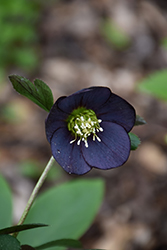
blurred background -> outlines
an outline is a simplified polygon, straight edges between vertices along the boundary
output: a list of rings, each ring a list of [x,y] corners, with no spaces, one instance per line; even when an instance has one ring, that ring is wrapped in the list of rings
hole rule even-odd
[[[14,223],[18,222],[34,184],[51,155],[50,146],[46,140],[44,123],[47,113],[27,99],[17,94],[8,80],[9,74],[16,74],[24,76],[31,80],[38,78],[47,83],[52,90],[55,100],[62,95],[68,95],[82,88],[93,86],[108,86],[115,93],[123,97],[135,107],[137,113],[147,121],[147,125],[133,128],[133,132],[139,136],[142,142],[141,146],[134,152],[132,152],[128,161],[123,167],[112,170],[102,171],[94,169],[83,178],[102,177],[106,182],[106,189],[104,201],[93,225],[81,239],[86,248],[99,248],[115,250],[167,250],[167,145],[165,141],[167,130],[167,103],[138,91],[139,82],[150,73],[167,68],[167,0],[161,0],[61,0],[34,1],[22,0],[1,0],[0,8],[0,158],[0,171],[7,179],[14,193]],[[68,175],[57,165],[51,172],[45,184],[45,188],[77,177]]]

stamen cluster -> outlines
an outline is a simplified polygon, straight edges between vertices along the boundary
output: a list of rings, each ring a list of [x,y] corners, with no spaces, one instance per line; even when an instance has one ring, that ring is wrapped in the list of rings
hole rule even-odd
[[[99,132],[103,132],[103,128],[98,124],[102,122],[102,120],[101,119],[97,119],[96,115],[94,111],[90,109],[79,108],[79,109],[73,111],[68,119],[68,130],[71,131],[75,138],[74,140],[70,141],[70,144],[76,141],[79,136],[78,142],[77,140],[77,145],[81,145],[80,144],[82,140],[85,144],[85,147],[89,147],[88,146],[87,138],[92,135],[93,135],[93,140],[94,142],[96,138],[100,143],[101,141],[101,140],[97,135],[96,133]]]

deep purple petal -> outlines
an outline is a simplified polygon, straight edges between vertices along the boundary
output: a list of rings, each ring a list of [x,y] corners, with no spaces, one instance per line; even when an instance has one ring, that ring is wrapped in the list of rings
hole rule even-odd
[[[94,110],[98,118],[102,119],[103,121],[107,121],[116,123],[124,127],[127,132],[129,132],[132,128],[134,126],[136,114],[135,115],[135,111],[132,105],[130,105],[127,101],[120,97],[112,93],[110,97],[107,102]]]
[[[128,135],[124,128],[117,124],[109,122],[102,122],[101,125],[102,126],[104,130],[103,132],[99,132],[98,135],[101,140],[101,142],[95,141],[93,141],[91,137],[88,137],[88,148],[85,147],[83,142],[82,145],[81,143],[83,155],[87,163],[92,166],[101,169],[108,169],[117,167],[123,165],[127,160],[129,156],[130,152],[130,140]]]
[[[64,113],[63,111],[59,109],[57,104],[58,104],[60,100],[64,99],[66,97],[60,97],[52,107],[48,116],[45,122],[45,128],[47,139],[50,142],[54,132],[58,129],[62,127],[66,127],[67,125],[65,121],[67,119],[68,115],[69,114]]]
[[[51,145],[52,153],[57,162],[61,165],[66,172],[75,174],[80,175],[84,174],[89,171],[91,170],[91,168],[85,161],[82,154],[80,145],[79,147],[76,142],[70,144],[70,141],[74,139],[71,134],[67,129],[68,128],[59,128],[54,134],[51,140]]]
[[[111,92],[109,88],[103,87],[92,87],[90,88],[84,89],[77,92],[63,99],[58,103],[58,107],[65,112],[70,114],[73,110],[78,108],[79,107],[84,107],[88,109],[92,109],[93,110],[106,103],[110,96],[111,96]]]

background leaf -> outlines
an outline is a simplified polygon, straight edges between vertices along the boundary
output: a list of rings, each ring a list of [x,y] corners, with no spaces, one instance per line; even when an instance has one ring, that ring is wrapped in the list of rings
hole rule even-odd
[[[162,100],[167,101],[167,70],[163,70],[154,73],[150,75],[140,83],[139,82],[138,89],[141,91],[152,95]]]
[[[104,20],[103,20],[101,24],[101,32],[106,41],[113,46],[119,50],[124,49],[129,45],[130,41],[129,37],[118,27],[116,25],[112,20],[108,19]]]
[[[136,150],[140,144],[141,142],[137,135],[134,134],[130,132],[128,135],[129,135],[131,143],[131,150]]]
[[[0,235],[0,249],[3,250],[20,250],[21,248],[19,241],[14,237],[10,235],[4,234],[6,235]]]
[[[32,74],[36,69],[40,65],[38,64],[41,51],[38,45],[39,39],[39,32],[37,28],[40,16],[42,4],[37,1],[33,1],[17,0],[13,1],[7,0],[1,0],[0,9],[0,29],[1,33],[0,42],[0,78],[1,76],[1,71],[4,71],[5,73],[4,77],[0,84],[1,85],[5,78],[9,67],[20,69],[22,71]]]
[[[0,175],[0,228],[2,228],[10,226],[12,223],[12,196],[11,191],[7,183],[4,178]]]
[[[21,250],[36,250],[36,249],[28,245],[21,245]]]
[[[34,246],[43,244],[47,242],[55,240],[64,238],[68,238],[77,239],[82,236],[84,232],[88,229],[92,222],[97,212],[102,201],[104,189],[103,181],[99,179],[93,179],[86,180],[81,179],[79,180],[70,182],[54,187],[42,194],[37,198],[35,203],[27,217],[25,223],[35,223],[38,221],[51,225],[47,228],[41,228],[37,230],[21,232],[18,237],[22,244],[30,244]],[[63,249],[58,247],[57,247],[52,247],[51,250]]]
[[[38,79],[35,79],[34,84],[24,77],[16,75],[10,75],[9,78],[15,90],[22,95],[25,96],[42,108],[47,111],[49,112],[51,108],[53,105],[53,96],[50,88],[42,81]]]
[[[136,115],[135,126],[141,125],[145,125],[146,123],[146,122],[143,117],[142,117],[138,115]]]
[[[57,246],[61,246],[73,248],[78,248],[80,249],[82,247],[80,242],[76,240],[70,239],[62,239],[58,240],[52,241],[37,247],[34,248],[37,250],[41,250],[46,249],[50,247]]]
[[[42,224],[37,223],[35,224],[27,224],[14,226],[6,228],[4,228],[0,230],[0,234],[12,234],[10,233],[18,232],[26,230],[40,227],[44,227],[48,225]]]

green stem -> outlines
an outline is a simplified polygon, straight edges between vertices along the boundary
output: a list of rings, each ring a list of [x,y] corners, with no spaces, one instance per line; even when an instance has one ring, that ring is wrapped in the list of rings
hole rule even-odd
[[[25,220],[32,205],[38,193],[40,188],[44,182],[46,178],[48,173],[52,166],[54,162],[54,160],[53,155],[50,159],[43,172],[35,186],[31,195],[28,201],[24,211],[18,223],[18,225],[22,225]],[[19,232],[17,232],[12,235],[15,237],[17,237],[18,233]]]

